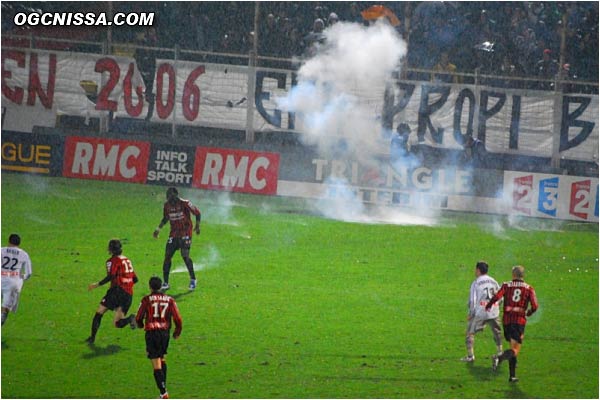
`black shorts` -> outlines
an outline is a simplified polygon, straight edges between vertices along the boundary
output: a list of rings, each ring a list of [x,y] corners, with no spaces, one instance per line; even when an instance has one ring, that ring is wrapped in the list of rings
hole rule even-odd
[[[100,303],[102,305],[110,310],[114,311],[116,308],[121,307],[123,311],[123,313],[127,313],[132,303],[132,295],[126,292],[120,287],[115,286],[110,288],[102,299]]]
[[[525,325],[513,324],[503,325],[504,331],[504,336],[507,341],[513,340],[521,344],[523,339],[525,329]]]
[[[174,254],[176,250],[183,249],[190,249],[192,241],[191,236],[186,236],[182,237],[169,237],[169,238],[166,244],[166,253],[172,255]]]
[[[162,358],[166,354],[169,345],[170,335],[170,331],[166,330],[151,330],[145,332],[145,336],[147,356],[150,359]]]

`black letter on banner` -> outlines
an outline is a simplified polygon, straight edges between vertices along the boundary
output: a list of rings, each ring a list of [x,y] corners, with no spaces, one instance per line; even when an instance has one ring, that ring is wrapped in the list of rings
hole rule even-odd
[[[288,129],[295,129],[295,112],[288,112]],[[296,72],[292,72],[291,77],[291,88],[292,88],[296,87],[298,82],[297,79],[297,74]]]
[[[382,128],[389,130],[393,130],[393,120],[394,116],[403,110],[407,106],[414,91],[416,85],[400,82],[396,82],[396,86],[400,89],[402,96],[397,104],[395,104],[395,95],[394,90],[390,87],[386,87],[384,95],[384,100],[382,118]]]
[[[473,130],[473,125],[475,105],[475,97],[473,93],[470,89],[465,88],[459,93],[455,104],[454,121],[454,137],[457,143],[463,143],[464,139],[462,138],[465,136],[472,136]],[[465,135],[462,134],[460,126],[463,109],[463,105],[466,98],[469,100],[468,120],[467,125],[467,129]]]
[[[256,76],[255,103],[258,112],[267,122],[281,129],[281,110],[275,108],[273,116],[269,115],[265,109],[263,104],[263,100],[270,100],[270,92],[263,92],[263,84],[265,77],[274,78],[277,82],[277,88],[281,89],[285,89],[286,75],[285,73],[281,73],[269,71],[257,71]]]
[[[502,108],[505,103],[506,99],[506,94],[502,93],[495,92],[481,91],[481,102],[479,114],[478,139],[485,142],[486,130],[486,122],[489,118],[497,113]],[[488,104],[489,97],[495,97],[499,99],[494,106],[490,109],[487,108]]]
[[[521,106],[521,96],[517,95],[513,95],[513,104],[511,118],[511,123],[509,137],[509,149],[518,149],[519,128],[520,124]]]
[[[435,128],[432,123],[429,117],[444,105],[450,93],[450,86],[441,86],[435,87],[427,85],[422,85],[421,89],[422,91],[418,119],[418,128],[417,135],[419,142],[423,141],[427,127],[431,131],[432,137],[435,142],[442,145],[443,137],[444,128]],[[441,98],[432,104],[429,104],[429,97],[430,93],[441,93]]]
[[[563,96],[562,119],[560,142],[560,146],[559,151],[564,151],[577,146],[586,140],[592,131],[595,125],[593,121],[576,120],[587,108],[591,102],[591,98],[580,96]],[[568,132],[570,126],[577,127],[582,127],[581,131],[571,140],[569,140]],[[571,113],[569,113],[570,103],[579,103],[578,108]]]

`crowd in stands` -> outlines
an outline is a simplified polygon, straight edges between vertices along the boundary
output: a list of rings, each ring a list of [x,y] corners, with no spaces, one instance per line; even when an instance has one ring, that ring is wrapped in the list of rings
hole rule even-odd
[[[376,4],[383,4],[393,12],[400,22],[395,28],[409,43],[407,62],[409,67],[447,72],[472,73],[476,71],[480,74],[554,79],[558,73],[561,78],[598,82],[598,2],[384,2],[259,2],[258,55],[285,59],[309,55],[313,44],[322,40],[323,30],[340,20],[368,24],[360,12]],[[235,54],[247,54],[253,47],[255,2],[112,2],[112,12],[156,12],[156,22],[153,28],[113,28],[112,41],[171,48],[178,44],[182,49]],[[440,74],[431,78],[452,82],[460,81],[459,77]],[[63,6],[74,3],[80,12],[82,3],[68,2],[56,2]],[[564,27],[566,39],[561,58],[561,41]],[[3,16],[3,33],[10,27]],[[3,8],[3,14],[12,14]]]
[[[473,73],[476,69],[480,74],[531,77],[551,80],[558,74],[564,78],[588,81],[598,81],[598,2],[385,2],[386,6],[397,16],[400,23],[395,29],[410,43],[407,62],[410,67],[443,71]],[[178,43],[182,48],[229,53],[246,53],[252,48],[255,2],[199,2],[172,7],[164,3],[158,3],[159,23],[157,27],[160,44],[168,47]],[[288,58],[310,54],[312,44],[322,40],[322,31],[339,20],[368,24],[360,12],[377,3],[367,2],[259,2],[258,54],[262,56]],[[562,65],[559,64],[561,52],[561,39],[564,21],[565,41]]]

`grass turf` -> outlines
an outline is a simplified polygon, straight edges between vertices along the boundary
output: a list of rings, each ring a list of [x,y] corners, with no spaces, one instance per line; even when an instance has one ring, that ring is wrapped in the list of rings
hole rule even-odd
[[[181,197],[190,198],[203,211],[202,235],[195,236],[191,254],[198,272],[199,290],[187,292],[188,275],[178,254],[174,257],[170,294],[176,297],[184,319],[183,335],[169,347],[168,389],[173,398],[598,398],[598,225],[524,219],[513,223],[504,217],[445,213],[434,227],[350,223],[325,219],[311,213],[304,201],[184,189]],[[107,287],[88,292],[87,285],[103,277],[108,239],[118,236],[142,281],[135,288],[133,312],[147,289],[147,280],[154,274],[161,276],[166,227],[157,241],[151,235],[161,218],[165,187],[74,180],[2,173],[2,244],[11,232],[18,232],[33,261],[34,275],[24,286],[18,314],[11,314],[2,330],[2,398],[146,398],[158,396],[149,362],[145,357],[143,332],[114,328],[110,311],[104,318],[93,349],[82,343],[89,334],[92,316]],[[507,364],[493,375],[488,357],[496,351],[488,328],[475,337],[476,363],[463,365],[467,294],[477,259],[487,259],[491,275],[501,282],[510,278],[510,266],[519,263],[526,267],[526,280],[536,288],[541,310],[529,320],[517,372],[521,382],[509,385]]]

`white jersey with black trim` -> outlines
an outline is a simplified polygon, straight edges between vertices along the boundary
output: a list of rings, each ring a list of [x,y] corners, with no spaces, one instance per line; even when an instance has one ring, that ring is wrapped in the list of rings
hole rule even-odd
[[[494,319],[499,317],[499,302],[495,303],[489,311],[485,311],[485,307],[488,302],[499,289],[497,281],[490,276],[486,274],[476,278],[471,285],[468,305],[469,309],[469,316],[473,318],[486,320],[489,319]]]
[[[1,250],[2,261],[1,270],[2,279],[7,278],[21,278],[25,280],[31,276],[32,272],[31,260],[28,253],[18,247],[10,247],[2,247]]]

